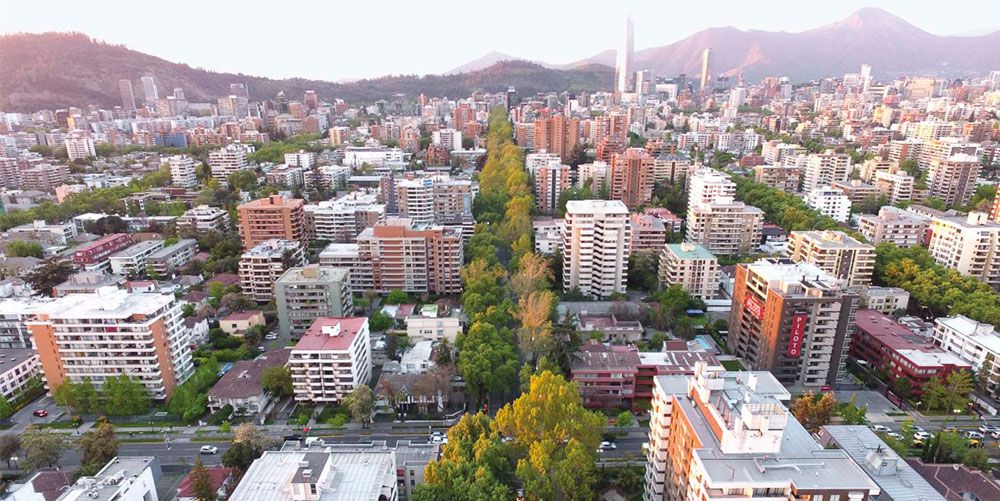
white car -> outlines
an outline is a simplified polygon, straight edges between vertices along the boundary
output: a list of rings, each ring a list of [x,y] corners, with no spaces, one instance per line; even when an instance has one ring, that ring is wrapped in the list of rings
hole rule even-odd
[[[276,340],[278,336],[276,333],[268,333],[265,337],[266,340]]]
[[[990,435],[993,439],[1000,440],[1000,430],[996,430],[991,433],[990,434]]]
[[[926,441],[932,438],[934,436],[933,435],[925,431],[916,431],[913,436],[914,440],[917,440]]]
[[[200,453],[203,454],[217,454],[218,450],[218,447],[210,445],[205,445],[200,448]]]
[[[891,431],[885,434],[887,436],[897,440],[903,440],[904,438],[900,433],[894,432]]]
[[[598,449],[598,452],[603,452],[607,450],[614,450],[617,448],[615,443],[607,441],[602,441]]]
[[[876,424],[871,427],[873,431],[878,432],[882,432],[886,433],[891,432],[891,429],[884,425]]]
[[[967,438],[972,439],[980,440],[984,439],[984,434],[976,431],[967,431],[966,434]]]

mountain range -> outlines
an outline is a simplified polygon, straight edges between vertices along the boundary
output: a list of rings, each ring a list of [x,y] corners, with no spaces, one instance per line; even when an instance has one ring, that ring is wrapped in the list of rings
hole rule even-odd
[[[0,111],[27,111],[93,104],[109,107],[121,104],[117,80],[130,78],[140,103],[142,99],[139,77],[153,74],[164,94],[179,86],[191,102],[211,101],[228,93],[229,83],[240,82],[248,85],[252,99],[273,98],[280,90],[291,96],[301,96],[306,89],[316,90],[322,99],[339,98],[354,102],[370,102],[402,94],[412,98],[419,94],[459,97],[478,90],[496,92],[513,85],[522,96],[543,92],[611,90],[615,50],[607,50],[571,64],[557,65],[525,60],[495,51],[441,75],[396,75],[343,83],[294,78],[278,79],[211,71],[169,61],[116,45],[93,40],[80,33],[5,34],[0,41]],[[938,36],[925,31],[882,9],[865,8],[838,22],[796,33],[738,29],[733,27],[709,28],[672,44],[639,50],[633,56],[634,70],[652,70],[656,75],[671,76],[683,73],[696,77],[700,72],[703,50],[713,48],[712,74],[743,77],[752,82],[767,76],[789,76],[795,83],[857,71],[862,64],[870,64],[876,77],[886,78],[904,74],[930,74],[954,77],[1000,69],[1000,30],[981,36]]]

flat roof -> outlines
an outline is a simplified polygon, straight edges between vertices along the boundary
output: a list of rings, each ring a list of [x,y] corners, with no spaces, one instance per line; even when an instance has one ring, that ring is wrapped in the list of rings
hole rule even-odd
[[[251,465],[231,497],[243,501],[288,501],[293,499],[289,485],[294,482],[306,482],[305,470],[311,470],[309,480],[325,479],[317,487],[319,501],[377,500],[386,488],[393,488],[396,483],[396,464],[393,450],[372,450],[361,452],[330,452],[308,449],[299,451],[267,451]],[[320,476],[329,469],[324,478]],[[387,487],[386,482],[392,482]]]
[[[113,319],[126,320],[136,314],[151,315],[175,301],[173,294],[167,294],[140,292],[134,293],[121,289],[113,289],[104,286],[93,293],[85,293],[69,294],[50,302],[36,306],[33,312],[45,314],[51,319]]]
[[[703,246],[699,244],[683,243],[679,243],[677,244],[666,244],[666,248],[674,255],[681,259],[690,260],[711,260],[717,258]]]
[[[130,257],[138,255],[160,246],[162,245],[164,241],[155,239],[153,240],[149,240],[141,241],[118,252],[112,255],[111,258],[124,257]]]
[[[33,348],[7,348],[3,349],[0,349],[0,375],[20,365],[29,359],[37,355]]]
[[[935,501],[944,499],[933,486],[929,483],[900,456],[882,441],[883,440],[865,425],[835,425],[823,427],[820,432],[821,437],[828,436],[860,466],[870,478],[878,484],[883,493],[894,501]]]
[[[346,351],[351,345],[358,332],[366,326],[368,321],[367,317],[320,317],[315,320],[295,346],[294,350],[323,351],[321,350]]]

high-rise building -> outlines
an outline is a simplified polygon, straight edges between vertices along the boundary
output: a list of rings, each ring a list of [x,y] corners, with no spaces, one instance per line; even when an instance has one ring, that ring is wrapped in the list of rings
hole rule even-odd
[[[760,244],[762,236],[764,213],[761,209],[738,202],[728,197],[720,197],[713,203],[689,208],[685,241],[702,245],[710,252],[716,255],[738,256],[749,252]]]
[[[478,183],[463,179],[453,179],[443,174],[433,176],[395,182],[395,207],[397,214],[410,219],[414,227],[433,225],[458,225],[472,222],[472,202],[478,191]]]
[[[630,225],[628,208],[620,200],[572,200],[567,203],[565,219],[562,229],[563,290],[568,292],[577,289],[583,294],[598,298],[607,297],[616,292],[622,293],[626,292],[628,258],[630,254]]]
[[[226,183],[229,176],[234,173],[247,167],[246,157],[248,152],[245,146],[232,144],[223,148],[214,150],[209,153],[209,164],[213,177],[221,183]]]
[[[559,155],[560,159],[565,163],[571,163],[579,140],[580,121],[576,118],[569,118],[560,114],[551,117],[539,118],[535,123],[535,135],[534,146],[536,151],[542,150]]]
[[[64,144],[70,161],[92,157],[96,157],[96,151],[93,139],[89,137],[80,136],[74,137],[65,137]]]
[[[212,231],[223,233],[227,232],[230,225],[230,217],[228,212],[220,208],[204,205],[200,205],[186,211],[182,216],[177,219],[176,227],[178,232],[182,234],[202,234]]]
[[[144,76],[140,78],[143,87],[145,102],[146,106],[152,108],[159,97],[156,84],[154,78],[151,76]]]
[[[836,181],[846,182],[849,178],[851,171],[851,157],[846,154],[838,154],[831,151],[821,154],[812,154],[807,157],[803,173],[803,183],[802,188],[804,192],[809,192],[818,187],[827,186]]]
[[[889,204],[894,205],[904,201],[908,201],[912,199],[915,179],[904,172],[899,172],[877,171],[874,175],[874,183],[879,195],[886,197]]]
[[[321,202],[304,206],[306,233],[308,238],[327,240],[332,242],[345,243],[354,242],[359,233],[383,220],[386,214],[386,205],[377,203],[378,195],[357,191],[348,194],[334,200]]]
[[[985,390],[993,397],[1000,395],[1000,365],[996,362],[1000,357],[1000,334],[995,329],[993,325],[976,321],[961,314],[949,317],[940,317],[936,319],[933,334],[934,344],[955,355],[972,365],[972,369],[976,372],[978,379],[985,382]]]
[[[455,294],[462,292],[460,272],[464,257],[461,231],[455,228],[435,226],[415,228],[410,220],[405,218],[388,218],[384,221],[364,230],[357,238],[359,269],[356,270],[360,281],[372,284],[372,289],[380,293],[387,293],[393,290],[401,290],[414,293]]]
[[[129,79],[119,79],[119,88],[123,105],[123,109],[127,112],[131,112],[137,110],[132,83]]]
[[[372,359],[368,320],[364,317],[324,317],[318,319],[311,325],[292,350],[288,363],[288,367],[292,377],[295,400],[301,402],[326,403],[337,403],[356,388],[369,382],[372,368]]]
[[[928,248],[929,252],[939,264],[956,270],[964,275],[972,276],[994,287],[1000,286],[1000,223],[990,221],[986,213],[972,212],[965,216],[945,217],[934,217],[931,222],[931,236]]]
[[[804,198],[806,204],[821,214],[829,217],[838,222],[846,222],[850,217],[852,203],[849,197],[840,189],[831,187],[827,185],[823,185],[809,190]]]
[[[270,301],[273,296],[273,288],[275,283],[288,268],[305,265],[305,260],[302,242],[295,240],[287,240],[274,239],[264,241],[250,248],[242,254],[238,269],[240,284],[243,293],[258,302],[264,303]]]
[[[702,206],[713,203],[721,197],[736,198],[736,185],[729,174],[711,168],[703,167],[692,173],[687,177],[688,187],[688,207]]]
[[[303,104],[305,105],[306,109],[310,111],[315,110],[319,107],[319,101],[318,96],[315,90],[306,90],[304,95]]]
[[[287,335],[300,336],[320,317],[343,317],[353,315],[353,299],[350,289],[349,269],[310,265],[303,267],[288,268],[274,284],[274,295],[281,333]]]
[[[692,376],[655,376],[654,381],[646,472],[645,501],[671,501],[688,500],[719,501],[732,498],[765,499],[863,500],[877,497],[881,489],[843,449],[824,449],[786,408],[791,395],[770,372],[762,371],[725,371],[720,367],[697,362]]]
[[[966,154],[957,154],[946,158],[935,159],[931,161],[927,177],[928,195],[939,198],[947,205],[951,206],[964,205],[968,203],[976,189],[977,185],[976,181],[981,168],[981,160],[978,156]]]
[[[616,154],[611,158],[610,177],[610,191],[611,199],[621,201],[630,209],[634,209],[649,202],[651,198],[654,184],[653,177],[654,159],[646,150],[639,148],[627,148],[624,153]]]
[[[858,217],[858,231],[869,241],[874,245],[886,242],[891,242],[902,248],[912,247],[924,243],[926,238],[929,226],[929,219],[895,207],[885,206],[880,209],[878,215],[863,214]]]
[[[648,253],[654,256],[658,254],[662,249],[667,240],[667,228],[662,219],[654,214],[642,213],[633,213],[630,215],[631,237],[631,242],[630,251],[632,254],[643,253]]]
[[[659,280],[661,287],[667,288],[673,285],[679,285],[687,292],[694,297],[704,300],[712,299],[716,296],[719,288],[720,267],[717,258],[709,252],[703,246],[689,243],[667,244],[663,247],[659,260]]]
[[[548,214],[554,212],[557,208],[560,195],[565,191],[569,189],[571,185],[570,174],[570,166],[557,163],[544,165],[536,169],[534,177],[535,183],[536,202],[541,212]]]
[[[792,231],[789,237],[788,248],[788,257],[796,262],[805,262],[816,266],[839,279],[846,280],[849,286],[870,286],[875,262],[875,247],[861,242],[841,231]]]
[[[735,355],[747,361],[752,369],[770,371],[783,384],[817,389],[832,384],[842,377],[859,299],[858,295],[846,286],[846,281],[840,280],[812,264],[771,258],[737,265],[733,295],[728,345]]]
[[[286,199],[280,195],[271,196],[246,203],[238,206],[240,236],[245,249],[249,249],[259,243],[271,239],[281,239],[305,242],[304,213],[304,203],[302,199]]]
[[[197,186],[199,182],[196,173],[194,161],[192,157],[185,155],[177,155],[166,158],[165,162],[170,166],[172,184],[175,186],[189,188]]]
[[[168,400],[176,387],[186,381],[193,372],[190,332],[183,324],[181,303],[171,294],[147,293],[131,293],[123,289],[103,288],[92,294],[70,294],[37,307],[34,319],[27,323],[40,357],[47,386],[52,392],[67,381],[79,383],[88,377],[99,390],[109,378],[125,375],[140,380],[153,400]]]
[[[712,70],[712,65],[713,49],[709,48],[703,49],[702,60],[702,64],[699,90],[703,93],[712,91],[712,77],[713,79]]]
[[[760,183],[787,193],[798,193],[801,182],[802,168],[795,166],[788,166],[787,165],[759,165],[754,167],[755,177],[755,182]]]
[[[618,95],[624,94],[632,91],[634,87],[634,75],[632,66],[634,37],[634,25],[631,15],[629,15],[626,22],[623,44],[617,51],[616,72],[616,90]]]

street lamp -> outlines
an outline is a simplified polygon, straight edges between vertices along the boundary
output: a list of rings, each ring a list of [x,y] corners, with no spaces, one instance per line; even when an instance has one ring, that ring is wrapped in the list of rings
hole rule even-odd
[[[10,462],[11,460],[14,464],[14,469],[19,469],[18,466],[17,462],[18,458],[17,456],[13,456],[11,457],[10,458]]]

